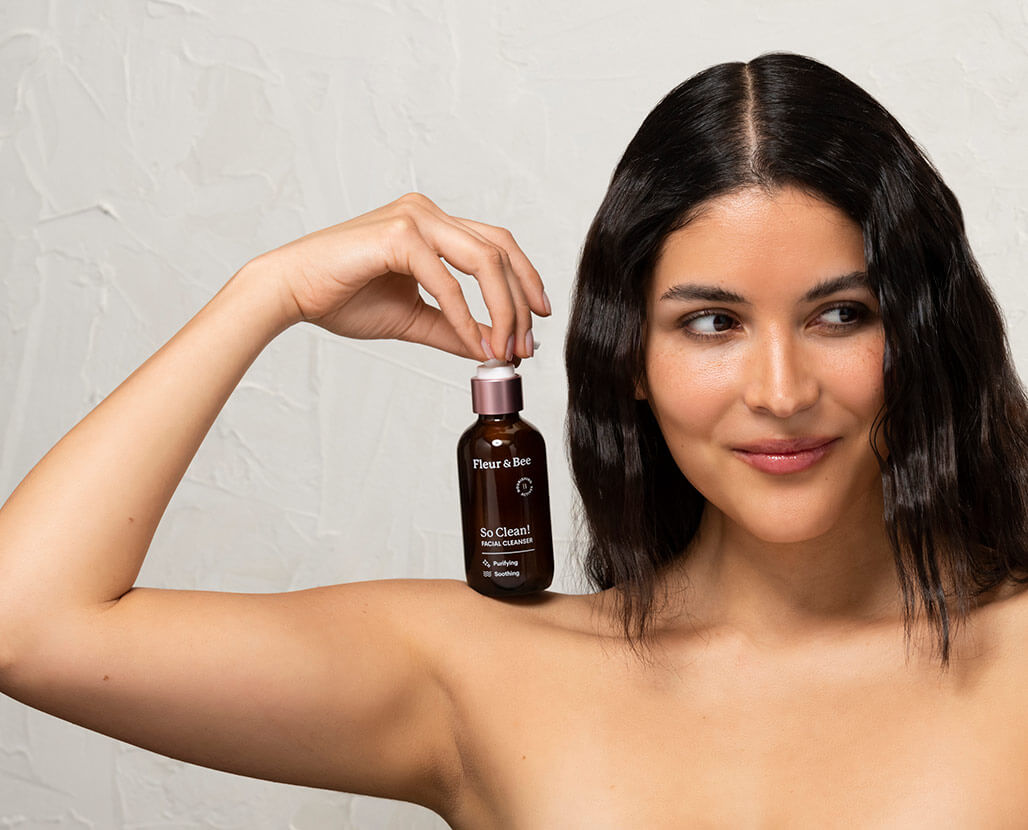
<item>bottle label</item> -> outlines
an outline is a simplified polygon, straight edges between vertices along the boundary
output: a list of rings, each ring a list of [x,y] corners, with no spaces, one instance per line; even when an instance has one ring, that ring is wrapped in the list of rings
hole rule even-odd
[[[532,535],[531,524],[516,528],[501,526],[495,528],[479,527],[479,536],[481,548],[484,552],[500,552],[515,553],[528,552],[534,543]]]
[[[472,463],[474,470],[492,470],[509,469],[526,468],[531,466],[532,461],[531,457],[527,456],[519,457],[513,457],[495,460],[489,460],[478,458],[474,458]]]
[[[482,576],[489,579],[521,579],[525,568],[525,557],[535,551],[535,543],[531,523],[515,527],[502,525],[494,527],[478,527],[478,539],[481,556]]]
[[[535,551],[535,538],[531,518],[531,500],[527,498],[536,490],[532,476],[537,468],[544,475],[539,464],[534,464],[531,456],[525,455],[494,459],[472,458],[472,468],[476,475],[488,477],[500,499],[506,502],[508,515],[512,509],[522,517],[519,524],[502,524],[482,525],[477,527],[477,544],[476,567],[480,567],[482,577],[505,587],[514,587],[528,578],[528,559]],[[480,478],[481,493],[491,489]],[[505,501],[512,496],[514,501]]]
[[[553,569],[545,445],[537,431],[512,416],[510,423],[475,424],[465,432],[458,446],[459,477],[462,510],[465,572],[469,585],[488,595],[495,596],[541,589],[549,584]]]

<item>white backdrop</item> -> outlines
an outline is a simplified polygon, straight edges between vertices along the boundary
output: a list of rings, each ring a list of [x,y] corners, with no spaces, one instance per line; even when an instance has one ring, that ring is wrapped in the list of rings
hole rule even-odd
[[[347,219],[416,188],[453,213],[509,227],[544,276],[555,314],[535,324],[543,349],[523,366],[527,417],[547,438],[558,567],[554,590],[582,592],[572,540],[572,495],[562,441],[566,386],[561,355],[571,282],[581,243],[616,161],[646,113],[675,84],[708,65],[782,49],[809,54],[842,71],[881,100],[924,146],[962,202],[975,250],[1005,309],[1022,378],[1028,369],[1028,281],[1024,277],[1028,167],[1024,150],[1028,113],[1028,9],[1021,0],[863,0],[856,2],[721,0],[459,2],[455,0],[91,0],[2,0],[0,27],[0,502],[57,440],[187,321],[247,259],[299,235]],[[344,341],[305,324],[283,334],[257,360],[221,414],[169,506],[140,577],[142,585],[270,592],[373,577],[463,577],[455,456],[456,439],[470,422],[469,361],[406,343]],[[0,696],[0,828],[229,828],[241,830],[444,827],[438,816],[413,805],[257,781],[175,762],[51,718]]]

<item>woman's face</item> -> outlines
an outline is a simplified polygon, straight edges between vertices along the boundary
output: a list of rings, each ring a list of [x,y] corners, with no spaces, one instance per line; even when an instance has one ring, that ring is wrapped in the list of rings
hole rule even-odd
[[[795,542],[815,538],[839,526],[848,517],[857,522],[881,501],[879,466],[869,444],[869,430],[883,403],[883,332],[875,298],[866,284],[861,228],[835,207],[792,187],[768,192],[754,188],[715,198],[690,223],[666,239],[648,289],[644,379],[636,395],[647,399],[680,470],[713,507],[754,536],[770,542]],[[786,442],[803,441],[799,450]]]

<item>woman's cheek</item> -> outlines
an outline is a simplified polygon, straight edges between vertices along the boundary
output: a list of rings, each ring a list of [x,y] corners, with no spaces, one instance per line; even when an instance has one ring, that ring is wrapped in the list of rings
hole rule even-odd
[[[854,343],[852,348],[833,351],[824,355],[821,362],[823,385],[830,385],[836,398],[845,402],[849,409],[865,415],[869,409],[876,413],[884,399],[884,383],[883,370],[884,338],[875,333],[865,338],[863,343]]]
[[[736,393],[734,380],[736,373],[732,361],[723,357],[690,355],[682,350],[673,355],[668,352],[654,352],[647,369],[650,393],[651,406],[665,433],[665,439],[670,446],[694,436],[711,434]]]

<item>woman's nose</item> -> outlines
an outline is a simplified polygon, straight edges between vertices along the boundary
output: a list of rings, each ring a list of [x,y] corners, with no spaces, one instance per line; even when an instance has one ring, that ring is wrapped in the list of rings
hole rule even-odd
[[[753,342],[753,351],[748,362],[748,376],[745,384],[744,401],[751,410],[774,415],[779,418],[787,418],[812,406],[818,399],[820,387],[813,367],[808,365],[809,357],[802,354],[801,348],[789,335],[776,334]]]

